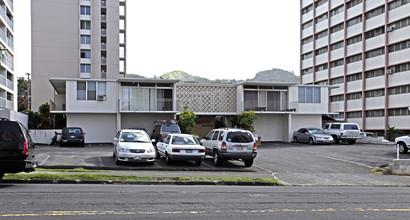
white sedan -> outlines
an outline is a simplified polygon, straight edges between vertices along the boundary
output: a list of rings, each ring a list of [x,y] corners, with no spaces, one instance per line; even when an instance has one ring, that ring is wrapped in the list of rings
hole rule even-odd
[[[161,157],[161,156],[166,158],[166,163],[169,164],[173,160],[194,160],[196,165],[199,166],[202,162],[202,160],[205,156],[205,148],[199,144],[198,140],[194,136],[186,134],[172,134],[172,133],[167,136],[165,140],[157,143],[157,158]]]
[[[122,162],[146,162],[153,166],[155,159],[155,149],[147,133],[142,130],[127,129],[125,130],[120,130],[117,134],[113,141],[113,156],[115,160],[116,164],[120,164]]]

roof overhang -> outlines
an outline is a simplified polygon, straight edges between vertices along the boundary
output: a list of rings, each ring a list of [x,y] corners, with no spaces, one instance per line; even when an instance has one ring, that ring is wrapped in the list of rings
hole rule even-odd
[[[273,82],[257,81],[247,81],[245,82],[237,84],[240,85],[254,85],[271,86],[292,86],[297,85],[300,83],[292,82]]]
[[[133,82],[150,83],[172,83],[174,84],[180,81],[179,79],[163,79],[145,78],[132,78],[122,77],[117,79],[119,80],[117,81],[122,82]]]

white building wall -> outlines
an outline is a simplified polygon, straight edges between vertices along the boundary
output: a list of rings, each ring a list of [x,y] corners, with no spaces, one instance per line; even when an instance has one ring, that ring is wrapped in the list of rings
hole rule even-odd
[[[286,122],[285,124],[283,118],[288,116],[282,114],[257,114],[255,115],[259,118],[258,119],[254,121],[255,132],[253,133],[261,137],[262,142],[281,141],[285,141],[287,140],[283,140],[283,135],[288,130],[284,130],[287,126]]]
[[[322,116],[320,115],[316,115],[296,114],[292,114],[290,117],[289,135],[288,138],[287,142],[291,142],[293,139],[293,132],[301,128],[311,127],[320,128],[322,127]]]
[[[396,130],[404,129],[408,129],[410,118],[410,116],[398,116],[394,117],[389,117],[389,125],[390,127],[394,126]]]
[[[85,143],[111,143],[116,134],[117,130],[116,118],[116,114],[100,114],[92,113],[86,114],[67,114],[67,127],[81,127],[86,134],[85,137]]]

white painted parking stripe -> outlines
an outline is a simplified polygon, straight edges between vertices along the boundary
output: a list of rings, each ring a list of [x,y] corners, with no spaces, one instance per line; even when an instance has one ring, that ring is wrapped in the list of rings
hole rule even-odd
[[[41,166],[42,165],[48,160],[51,155],[48,155],[39,165]]]
[[[338,158],[331,157],[327,156],[320,155],[316,155],[316,156],[329,159],[336,160],[349,163],[354,164],[368,168],[372,169],[375,168],[364,164],[351,161]]]

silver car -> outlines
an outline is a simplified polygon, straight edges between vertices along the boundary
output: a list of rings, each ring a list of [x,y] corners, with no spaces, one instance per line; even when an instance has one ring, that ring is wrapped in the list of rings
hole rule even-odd
[[[293,138],[294,142],[305,142],[310,144],[325,143],[329,144],[334,142],[334,140],[332,136],[325,133],[322,129],[318,128],[300,128],[300,129],[294,132],[293,134]]]
[[[145,162],[153,165],[155,160],[156,152],[151,140],[148,135],[145,131],[139,130],[128,129],[126,130],[120,130],[117,134],[113,141],[113,156],[115,160],[116,164],[120,164],[122,162]]]

